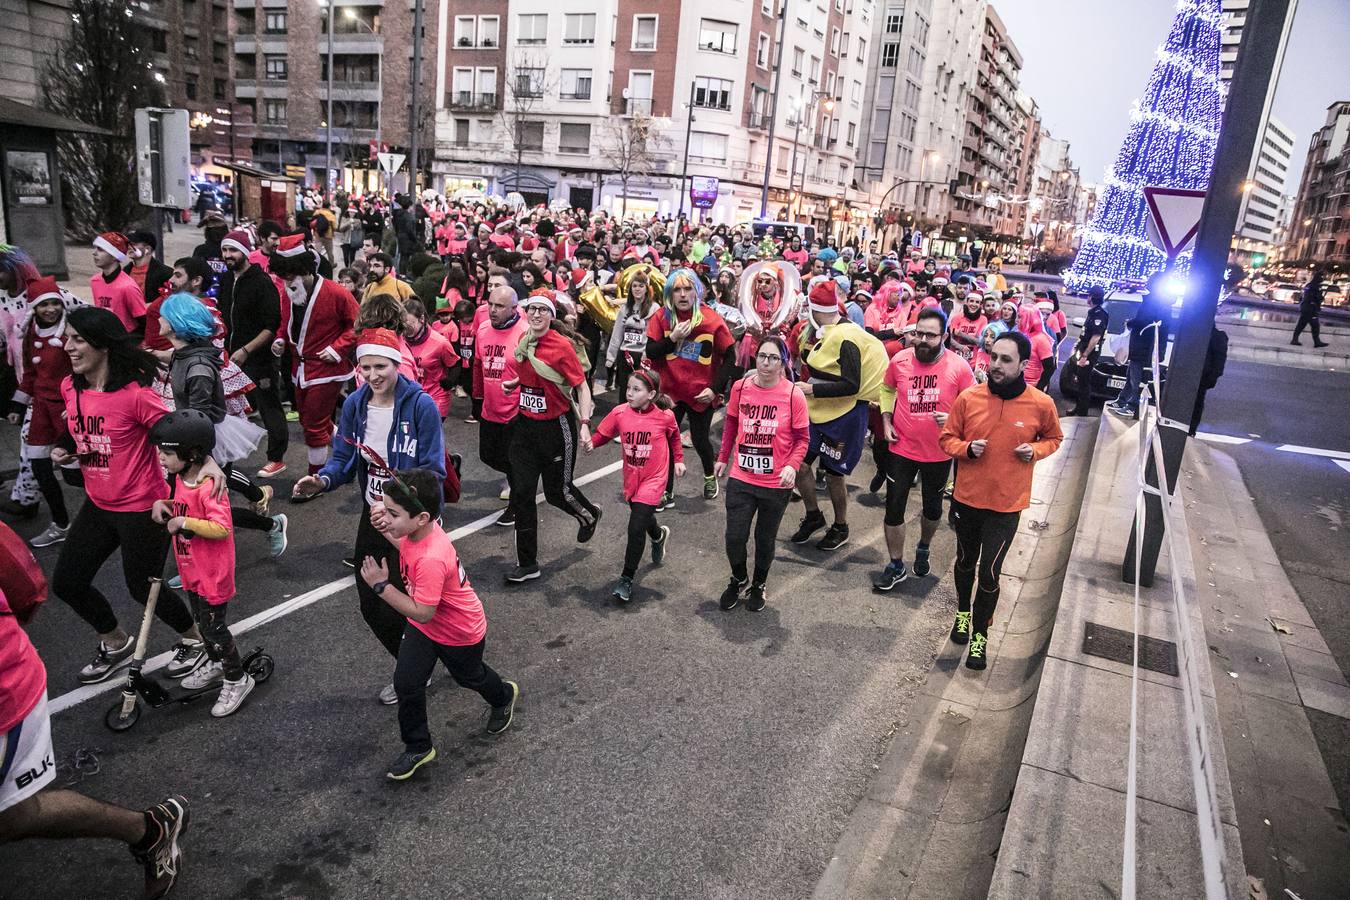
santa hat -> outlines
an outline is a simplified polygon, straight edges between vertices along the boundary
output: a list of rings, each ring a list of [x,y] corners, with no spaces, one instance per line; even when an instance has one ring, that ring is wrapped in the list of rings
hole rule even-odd
[[[300,234],[281,236],[276,250],[274,251],[276,255],[289,258],[301,255],[307,251],[304,241],[304,235]]]
[[[571,270],[570,283],[571,285],[579,288],[585,286],[593,276],[593,271],[581,268],[575,268]]]
[[[495,225],[495,230],[503,233],[513,227],[515,223],[509,219],[504,219],[499,221]]]
[[[94,239],[93,246],[102,250],[117,259],[119,263],[125,264],[129,261],[130,241],[125,235],[117,232],[104,232]]]
[[[949,278],[938,276],[932,279],[931,284],[935,287],[941,287],[949,285]]]
[[[46,300],[54,299],[64,301],[55,277],[43,276],[29,282],[27,286],[27,295],[29,306],[33,307]]]
[[[1036,309],[1037,309],[1043,313],[1050,313],[1054,311],[1054,304],[1047,300],[1045,301],[1040,301],[1035,304]]]
[[[387,358],[399,364],[402,360],[402,354],[399,345],[399,338],[392,330],[381,328],[363,330],[360,334],[356,354],[357,359],[366,356],[377,356]]]
[[[969,301],[973,300],[977,302],[983,302],[983,294],[977,291],[972,291],[967,295],[966,300]]]
[[[906,296],[910,299],[913,299],[915,295],[915,289],[908,282],[902,281],[899,285],[897,292]]]
[[[557,313],[556,307],[552,298],[547,290],[542,290],[539,292],[531,295],[523,305],[526,310],[533,306],[541,306],[547,308],[551,316],[556,317]]]
[[[221,248],[230,247],[246,255],[250,254],[253,250],[252,236],[244,229],[238,228],[229,232],[221,242]]]
[[[837,284],[832,279],[823,279],[811,288],[809,295],[809,306],[811,311],[826,314],[839,312],[839,300]]]

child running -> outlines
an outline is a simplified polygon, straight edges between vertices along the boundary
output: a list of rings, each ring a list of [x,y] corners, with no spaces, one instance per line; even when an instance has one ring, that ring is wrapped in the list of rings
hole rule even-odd
[[[505,681],[483,661],[486,629],[484,610],[450,539],[439,523],[442,489],[438,475],[425,469],[412,469],[394,474],[384,485],[383,503],[372,506],[369,522],[398,550],[399,567],[407,593],[392,585],[387,561],[369,556],[362,558],[360,575],[375,595],[408,620],[399,647],[394,682],[399,708],[399,726],[405,749],[388,769],[387,778],[400,781],[410,778],[421,766],[437,758],[430,736],[426,710],[426,688],[439,658],[458,685],[477,691],[491,707],[486,732],[496,735],[509,728],[520,687],[513,681]]]
[[[621,603],[631,602],[632,582],[648,536],[652,541],[652,563],[659,566],[664,559],[670,534],[670,526],[657,526],[656,515],[663,493],[667,491],[668,467],[673,457],[675,476],[683,476],[686,470],[679,430],[668,398],[660,393],[660,376],[650,369],[639,369],[629,376],[625,404],[615,407],[602,421],[585,447],[587,453],[614,438],[620,438],[623,451],[623,494],[630,506],[627,543],[621,576],[612,590],[612,596]]]
[[[202,467],[215,447],[216,429],[208,415],[195,409],[180,409],[162,416],[150,430],[150,440],[158,449],[159,461],[172,478],[171,498],[154,502],[150,517],[169,531],[180,576],[209,658],[181,681],[185,691],[200,690],[223,678],[221,689],[211,712],[213,717],[225,717],[236,711],[254,687],[254,679],[244,671],[238,650],[226,622],[227,606],[235,593],[235,558],[231,512],[225,499],[212,498],[212,479],[202,475]]]

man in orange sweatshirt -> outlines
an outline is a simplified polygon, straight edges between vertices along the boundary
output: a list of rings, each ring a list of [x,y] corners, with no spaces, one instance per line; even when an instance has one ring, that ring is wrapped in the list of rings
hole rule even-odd
[[[1031,342],[1020,332],[1006,332],[994,342],[990,358],[988,382],[968,388],[957,397],[938,440],[942,450],[958,461],[951,515],[958,541],[953,577],[958,596],[958,610],[951,634],[952,642],[969,645],[966,664],[971,669],[985,669],[988,632],[998,600],[1001,566],[1017,528],[1021,510],[1029,506],[1033,464],[1058,450],[1063,438],[1055,404],[1048,395],[1025,383],[1023,374],[1031,355]],[[972,591],[978,577],[978,582],[972,614]]]

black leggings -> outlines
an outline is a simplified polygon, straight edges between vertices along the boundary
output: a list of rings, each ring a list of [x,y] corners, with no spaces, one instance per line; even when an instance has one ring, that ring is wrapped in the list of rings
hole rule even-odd
[[[117,630],[118,619],[107,599],[92,583],[101,566],[120,547],[125,584],[131,597],[144,606],[148,598],[151,577],[161,577],[170,541],[167,531],[151,519],[149,511],[115,512],[101,509],[91,499],[87,499],[72,523],[54,569],[51,590],[101,635]],[[193,617],[179,596],[162,584],[155,615],[181,635],[193,629]]]
[[[408,751],[421,754],[432,747],[426,712],[426,682],[432,674],[439,658],[457,684],[478,693],[492,707],[503,707],[512,700],[512,692],[496,672],[483,662],[485,639],[467,647],[438,644],[409,622],[403,633],[394,676],[394,685],[398,700],[398,717],[401,736]]]
[[[727,520],[725,536],[725,546],[733,577],[743,582],[747,579],[747,548],[753,520],[755,541],[754,568],[754,582],[761,585],[765,583],[775,554],[777,533],[791,496],[791,488],[769,488],[750,484],[734,477],[727,480],[726,498]]]
[[[232,463],[227,463],[222,468],[225,473],[228,488],[238,493],[253,504],[264,498],[263,491],[243,473],[234,469]],[[273,521],[270,517],[260,515],[251,508],[239,507],[231,507],[232,522],[236,527],[267,532],[272,531]]]
[[[920,477],[922,496],[922,517],[934,522],[941,518],[943,495],[951,467],[951,460],[932,462],[918,462],[888,451],[886,474],[887,488],[884,525],[896,528],[904,523],[908,497],[916,474]]]
[[[281,385],[287,380],[279,375],[276,363],[269,363],[265,371],[247,373],[255,382],[256,388],[249,394],[249,401],[258,412],[268,436],[266,457],[269,462],[282,462],[289,443],[289,434],[286,416],[281,404]],[[270,353],[270,349],[265,348],[259,353]]]
[[[388,564],[390,584],[398,590],[407,592],[400,570],[399,551],[370,522],[370,507],[363,499],[362,510],[355,541],[353,555],[357,572],[356,583],[361,613],[371,631],[392,656],[398,657],[406,619],[377,595],[359,574],[362,561],[368,556]]]
[[[657,507],[653,505],[630,501],[630,515],[627,531],[627,540],[622,575],[629,578],[634,576],[646,546],[646,540],[649,536],[655,544],[660,538],[661,532],[656,520]]]
[[[1314,309],[1302,308],[1293,333],[1293,340],[1299,340],[1304,330],[1310,327],[1315,343],[1320,343],[1320,307]]]
[[[66,527],[71,523],[60,484],[56,478],[54,465],[49,457],[30,459],[31,468],[40,490],[50,509],[53,523],[62,527]]]
[[[582,525],[590,524],[600,512],[573,483],[578,427],[574,414],[570,411],[557,419],[537,420],[521,415],[515,421],[509,450],[511,499],[510,504],[515,516],[515,537],[518,562],[523,568],[537,565],[538,517],[535,494],[541,479],[547,502],[572,516]]]
[[[716,458],[710,435],[714,410],[712,406],[700,412],[681,402],[676,403],[673,410],[677,425],[682,425],[686,414],[689,419],[691,442],[700,459],[705,477],[712,475]],[[668,469],[668,484],[674,486],[674,458],[672,454]]]
[[[1002,564],[1017,530],[1020,512],[1003,513],[969,506],[953,499],[953,522],[957,539],[957,548],[954,566],[954,582],[958,597],[958,611],[970,612],[972,608],[972,592],[978,573],[978,587],[974,599],[973,630],[987,634],[1000,594],[999,582]]]
[[[228,603],[211,605],[197,593],[188,590],[187,594],[197,625],[203,638],[209,660],[223,664],[223,674],[227,680],[238,681],[244,673],[239,652],[226,622]]]

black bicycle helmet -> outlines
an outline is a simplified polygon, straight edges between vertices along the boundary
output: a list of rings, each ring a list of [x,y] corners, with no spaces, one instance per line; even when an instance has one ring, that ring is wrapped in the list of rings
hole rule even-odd
[[[195,449],[203,456],[209,455],[215,448],[215,429],[208,414],[197,410],[183,409],[167,413],[152,426],[149,440],[158,447],[173,451],[186,460],[191,457]]]

